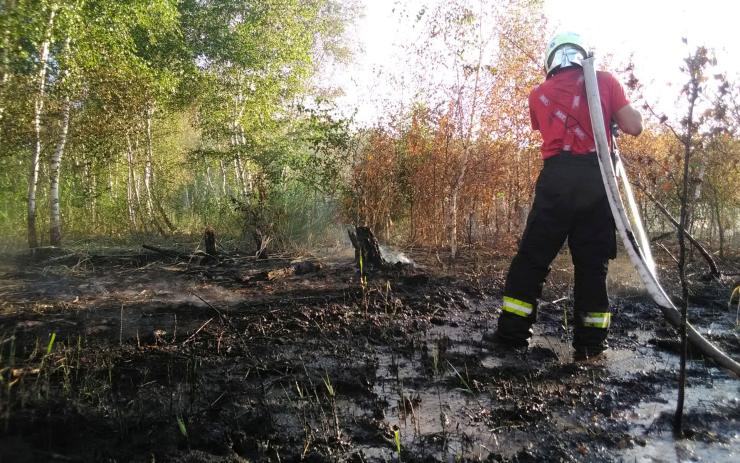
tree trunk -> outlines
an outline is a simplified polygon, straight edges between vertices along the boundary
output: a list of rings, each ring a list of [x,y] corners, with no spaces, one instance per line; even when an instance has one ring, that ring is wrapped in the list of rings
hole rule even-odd
[[[88,190],[88,196],[90,201],[91,223],[95,228],[98,219],[97,210],[97,200],[96,190],[97,180],[94,171],[89,175]]]
[[[719,253],[719,258],[724,258],[724,250],[725,230],[722,221],[722,209],[719,194],[716,187],[715,187],[710,183],[707,184],[710,189],[712,194],[711,209],[715,218],[717,226]]]
[[[153,158],[152,135],[152,121],[154,110],[153,104],[146,108],[146,121],[147,153],[144,172],[144,182],[146,194],[146,202],[147,210],[150,220],[154,220],[154,204],[152,192],[153,170]]]
[[[52,157],[50,167],[50,244],[58,247],[61,243],[61,224],[59,183],[60,177],[60,167],[66,144],[69,125],[71,108],[70,98],[68,95],[65,99],[62,111],[62,120],[60,137]]]
[[[235,168],[235,172],[238,182],[240,188],[240,192],[243,198],[247,198],[247,189],[244,172],[239,153],[237,153],[234,162]]]
[[[410,230],[409,235],[409,239],[412,243],[415,242],[416,237],[416,233],[414,213],[414,206],[415,202],[414,197],[414,193],[412,192],[410,200],[409,209],[409,216],[410,218],[409,222]]]
[[[57,246],[61,245],[61,228],[60,195],[59,186],[61,162],[64,152],[66,144],[70,120],[71,106],[71,100],[68,93],[64,99],[62,110],[62,116],[60,136],[50,163],[50,192],[49,196],[50,208],[50,245]],[[67,66],[62,74],[61,85],[64,91],[64,86],[69,76],[69,67]],[[64,52],[69,58],[71,37],[65,39]],[[94,216],[93,217],[93,223],[95,223]]]
[[[719,200],[716,200],[715,211],[717,221],[719,244],[719,256],[722,260],[724,257],[725,232],[723,225],[721,213],[719,205]]]
[[[451,258],[456,259],[458,248],[458,238],[457,221],[458,203],[460,192],[464,183],[470,156],[470,149],[469,144],[472,138],[472,126],[467,135],[466,146],[463,147],[463,154],[459,173],[455,180],[450,197],[449,217],[450,223],[450,234],[449,234]],[[476,105],[474,97],[472,112]],[[471,114],[471,127],[473,122],[473,117]],[[477,80],[476,82],[476,92],[477,94]]]
[[[155,212],[159,213],[166,226],[172,231],[176,229],[170,221],[160,203],[155,198],[153,192],[155,178],[153,168],[153,145],[152,126],[154,110],[154,103],[149,103],[145,111],[146,153],[146,158],[144,168],[144,186],[146,197],[146,207],[148,220],[157,230],[163,236],[168,236],[160,222]]]
[[[205,176],[206,183],[207,199],[209,203],[213,196],[217,196],[213,182],[212,177],[212,169],[209,161],[204,159],[206,167]]]
[[[117,198],[117,182],[114,183],[112,168],[110,164],[108,166],[108,184],[109,194],[109,198],[113,203]]]
[[[28,243],[30,248],[38,247],[38,240],[36,230],[36,199],[42,147],[41,140],[41,115],[44,107],[47,64],[53,29],[54,20],[58,6],[55,3],[50,9],[45,36],[40,47],[39,52],[38,90],[36,97],[34,108],[34,117],[33,121],[35,137],[35,144],[32,159],[29,178],[27,206]]]
[[[129,133],[126,134],[127,146],[127,165],[128,169],[127,182],[127,204],[130,224],[135,231],[137,227],[135,201],[134,154],[133,149]]]
[[[473,126],[475,122],[478,105],[481,67],[483,60],[484,45],[479,44],[477,63],[475,67],[472,91],[472,98],[468,109],[469,113],[467,120],[467,127],[465,127],[464,117],[462,84],[458,90],[457,99],[455,103],[455,111],[459,114],[460,120],[458,125],[461,131],[461,138],[463,139],[462,158],[460,161],[460,170],[453,185],[450,200],[450,216],[451,220],[450,237],[450,245],[451,259],[455,259],[457,255],[457,212],[459,196],[465,179],[471,152],[471,146],[473,138]]]
[[[138,135],[135,135],[133,141],[132,152],[131,150],[132,158],[131,171],[133,187],[133,195],[135,203],[135,207],[140,219],[142,209],[141,194],[141,177],[139,176],[135,165],[137,160],[136,156],[139,151],[139,144]],[[146,233],[148,227],[145,220],[141,220],[140,224]]]
[[[243,132],[240,133],[239,115],[237,114],[231,123],[231,145],[234,152],[234,172],[238,190],[244,199],[247,197],[247,193],[245,177],[240,154],[240,150],[243,143]]]
[[[693,115],[695,104],[699,94],[700,71],[693,68],[693,61],[691,56],[687,61],[691,78],[689,96],[689,107],[686,122],[686,134],[683,142],[684,146],[682,192],[680,197],[681,201],[681,209],[678,233],[678,239],[680,248],[679,259],[679,277],[682,289],[680,337],[681,341],[681,352],[679,374],[679,386],[676,410],[673,421],[673,431],[678,435],[683,435],[683,413],[685,397],[686,375],[686,364],[688,353],[687,327],[688,323],[687,316],[689,292],[686,270],[687,247],[685,238],[687,226],[691,216],[690,192],[689,185],[690,162],[693,151],[694,120]]]
[[[2,47],[0,47],[2,51],[2,59],[0,63],[2,67],[2,74],[0,77],[0,104],[5,102],[5,96],[10,79],[9,59],[10,55],[9,53],[11,32],[8,26],[4,32]],[[10,15],[11,11],[15,9],[15,0],[6,0],[4,7],[4,14]],[[4,106],[0,105],[0,122],[3,120],[5,108]]]
[[[382,256],[379,244],[372,231],[369,227],[361,226],[357,226],[353,231],[350,227],[347,231],[350,239],[355,249],[355,259],[356,263],[362,272],[366,272],[369,268],[377,269],[381,269],[389,265]]]
[[[229,192],[227,182],[227,173],[224,161],[221,159],[220,161],[219,159],[219,164],[221,175],[221,188],[222,196],[225,197],[227,196]]]
[[[454,259],[457,255],[458,248],[457,237],[457,207],[459,192],[459,187],[454,187],[450,198],[449,217],[449,230],[450,250],[451,258]]]
[[[253,178],[250,172],[242,166],[242,174],[244,187],[243,188],[243,193],[245,197],[248,197],[252,192],[254,188],[253,182]],[[240,125],[238,126],[239,132],[239,138],[240,146],[246,146],[246,139],[243,127]]]
[[[215,231],[211,226],[207,226],[204,232],[204,237],[203,239],[205,251],[209,256],[217,256],[216,242]]]

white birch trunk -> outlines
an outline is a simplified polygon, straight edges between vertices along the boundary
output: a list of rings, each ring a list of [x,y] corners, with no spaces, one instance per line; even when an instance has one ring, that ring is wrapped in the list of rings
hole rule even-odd
[[[229,191],[227,181],[227,173],[225,164],[223,160],[219,160],[219,164],[222,182],[221,183],[222,196],[225,197],[229,194]]]
[[[245,144],[244,130],[239,121],[243,114],[245,108],[242,90],[242,77],[237,78],[237,93],[234,98],[234,116],[232,122],[232,145],[235,149],[236,153],[234,162],[235,164],[235,174],[237,181],[239,190],[243,198],[248,198],[248,188],[245,174],[241,159],[240,150]]]
[[[152,191],[153,170],[152,166],[153,162],[152,133],[152,119],[154,111],[153,105],[146,109],[146,123],[147,151],[144,174],[144,182],[146,194],[146,200],[147,212],[150,218],[153,218],[154,209],[154,205]]]
[[[252,193],[253,189],[253,178],[250,172],[246,169],[242,168],[243,172],[242,174],[243,178],[243,194],[247,197]],[[246,146],[246,139],[243,127],[239,124],[239,138],[241,146]]]
[[[94,228],[97,223],[97,199],[95,194],[97,181],[94,171],[89,177],[89,192],[91,215],[91,222]]]
[[[133,145],[132,156],[133,162],[132,167],[133,188],[133,192],[135,201],[135,205],[138,211],[141,211],[142,204],[141,201],[141,178],[135,168],[136,158],[136,154],[139,150],[139,144],[138,135],[134,136]],[[143,222],[142,225],[146,225]]]
[[[247,197],[246,190],[246,184],[241,158],[239,151],[242,144],[239,132],[239,127],[238,118],[235,118],[232,122],[231,144],[235,152],[234,163],[234,171],[238,189],[242,196],[245,198]]]
[[[205,174],[207,198],[210,202],[211,197],[216,195],[215,188],[212,179],[212,171],[210,163],[207,159],[206,162],[206,170]]]
[[[0,122],[3,120],[5,108],[3,104],[6,100],[5,97],[11,74],[9,68],[9,61],[10,35],[11,35],[9,26],[4,32],[2,47],[2,75],[0,78]],[[15,0],[5,0],[4,13],[9,15],[11,11],[15,9]]]
[[[114,184],[113,174],[111,165],[109,163],[108,168],[108,181],[109,197],[112,203],[117,199],[117,191],[116,193],[117,182]]]
[[[52,35],[54,20],[58,6],[53,5],[50,11],[44,38],[39,50],[38,92],[35,99],[33,123],[35,136],[35,144],[33,153],[29,178],[27,212],[28,237],[29,247],[34,248],[38,246],[38,241],[36,231],[36,197],[38,182],[42,146],[41,141],[41,115],[44,107],[47,64]]]
[[[130,136],[127,132],[126,136],[127,144],[127,165],[128,169],[127,182],[127,202],[129,218],[130,223],[133,229],[137,229],[135,206],[135,201],[134,192],[135,188],[134,183],[135,183],[134,172],[134,154]]]
[[[462,119],[464,113],[463,102],[463,95],[462,86],[459,90],[457,102],[456,101],[457,110],[461,118],[460,129],[465,131],[463,138],[463,149],[460,170],[452,186],[450,201],[450,251],[452,259],[456,258],[458,249],[457,228],[457,211],[459,194],[463,186],[469,162],[473,132],[473,127],[478,107],[478,97],[480,82],[480,76],[483,54],[483,45],[479,45],[479,54],[476,67],[473,87],[472,92],[472,97],[467,124],[467,128],[465,128]]]
[[[65,99],[62,112],[62,120],[60,137],[52,157],[50,167],[50,244],[58,247],[61,243],[61,222],[59,186],[61,161],[63,156],[66,144],[69,125],[71,108],[70,98],[68,95]]]
[[[450,221],[450,253],[453,260],[457,255],[458,248],[457,235],[457,205],[459,193],[459,188],[453,188],[453,190],[450,199],[450,203],[449,212],[450,216],[448,220]]]
[[[237,153],[234,160],[235,169],[235,173],[237,178],[240,190],[241,195],[245,198],[247,197],[246,192],[246,185],[245,181],[243,168],[240,155]]]
[[[61,226],[60,195],[59,186],[61,162],[64,152],[66,144],[70,120],[71,106],[71,100],[68,93],[64,99],[62,110],[62,116],[60,136],[50,162],[50,191],[49,195],[50,209],[50,244],[58,247],[61,243]],[[64,86],[69,77],[69,68],[67,67],[63,72],[61,80],[61,86],[63,90]],[[64,48],[64,52],[69,58],[70,48],[70,37],[66,37]]]
[[[471,148],[470,145],[472,138],[472,124],[476,105],[478,86],[478,78],[477,76],[474,91],[473,104],[471,109],[470,124],[463,148],[463,154],[461,160],[460,170],[451,189],[449,214],[450,226],[450,252],[453,259],[457,256],[458,246],[457,216],[458,214],[458,201],[460,192],[464,183],[469,161]]]

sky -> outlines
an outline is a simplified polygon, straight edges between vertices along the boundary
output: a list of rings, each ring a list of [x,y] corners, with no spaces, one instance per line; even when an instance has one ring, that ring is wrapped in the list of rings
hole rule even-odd
[[[679,68],[692,46],[705,45],[715,50],[720,70],[727,72],[732,80],[740,75],[740,38],[737,31],[740,14],[740,1],[730,0],[626,0],[614,1],[592,0],[545,0],[544,10],[554,31],[571,30],[581,33],[599,54],[610,53],[616,62],[626,62],[632,56],[636,74],[645,86],[645,96],[661,110],[670,113],[675,107],[675,97],[683,80]],[[326,76],[330,81],[343,88],[345,95],[337,101],[344,115],[356,114],[356,120],[363,125],[372,124],[382,115],[385,102],[407,99],[404,88],[388,78],[410,64],[411,58],[405,55],[402,45],[414,39],[415,12],[440,0],[359,0],[364,12],[349,31],[349,36],[356,44],[355,60],[349,65],[338,66]],[[682,41],[682,36],[688,39],[688,47]]]

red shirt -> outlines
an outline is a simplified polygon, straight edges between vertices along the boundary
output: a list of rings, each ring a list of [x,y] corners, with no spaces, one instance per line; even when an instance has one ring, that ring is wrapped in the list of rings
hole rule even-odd
[[[584,79],[582,69],[577,66],[557,73],[534,89],[529,96],[529,104],[532,128],[541,132],[543,140],[541,148],[542,158],[546,159],[562,151],[569,151],[575,154],[583,154],[595,152],[595,145],[586,96]],[[597,78],[607,135],[610,129],[610,122],[617,111],[629,103],[623,88],[612,74],[598,71]]]

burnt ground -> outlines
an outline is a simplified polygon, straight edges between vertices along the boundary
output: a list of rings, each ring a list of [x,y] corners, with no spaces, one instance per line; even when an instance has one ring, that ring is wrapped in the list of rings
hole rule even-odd
[[[0,462],[55,461],[312,461],[518,461],[735,461],[740,450],[739,381],[695,354],[690,359],[685,438],[676,439],[670,434],[678,364],[675,333],[641,291],[628,262],[615,261],[609,274],[615,313],[611,334],[611,351],[600,361],[573,363],[570,346],[570,270],[565,258],[557,259],[545,291],[533,345],[524,356],[504,351],[485,341],[495,326],[507,258],[471,251],[450,268],[434,252],[411,252],[416,267],[359,275],[350,256],[256,259],[231,255],[207,266],[190,259],[131,251],[108,252],[103,255],[59,252],[52,257],[3,256],[0,266]],[[728,309],[729,283],[695,282],[689,318],[735,358],[740,358],[736,311]]]

